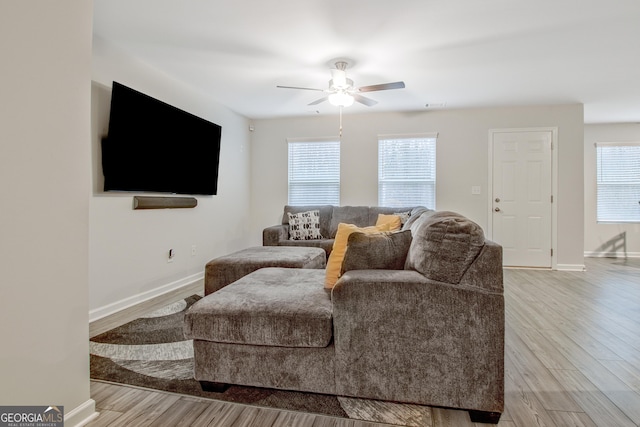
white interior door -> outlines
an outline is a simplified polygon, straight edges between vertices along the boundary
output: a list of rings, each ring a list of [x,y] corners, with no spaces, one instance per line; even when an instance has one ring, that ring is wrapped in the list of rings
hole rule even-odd
[[[549,130],[524,130],[522,131],[495,131],[491,133],[493,151],[492,156],[493,174],[492,185],[492,239],[503,246],[503,265],[517,267],[552,267],[552,152],[553,132]]]

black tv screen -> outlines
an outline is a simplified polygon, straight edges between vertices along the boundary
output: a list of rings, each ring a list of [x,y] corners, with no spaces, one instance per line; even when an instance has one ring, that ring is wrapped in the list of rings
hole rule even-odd
[[[113,83],[108,135],[102,142],[102,161],[105,191],[147,192],[198,195],[217,195],[221,131],[220,126],[116,82]]]

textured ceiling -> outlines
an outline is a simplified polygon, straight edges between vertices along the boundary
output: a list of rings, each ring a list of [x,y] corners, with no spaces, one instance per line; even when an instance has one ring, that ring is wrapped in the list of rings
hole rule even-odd
[[[586,122],[640,122],[640,0],[447,0],[278,0],[239,0],[232,2],[209,0],[94,0],[94,35],[208,94],[215,100],[250,118],[336,113],[336,108],[325,102],[315,106],[306,105],[322,96],[320,92],[277,89],[277,85],[327,88],[335,58],[348,59],[347,75],[359,86],[403,80],[407,88],[366,94],[379,103],[371,108],[356,103],[348,112],[425,110],[425,104],[446,104],[445,108],[571,103],[584,103]]]

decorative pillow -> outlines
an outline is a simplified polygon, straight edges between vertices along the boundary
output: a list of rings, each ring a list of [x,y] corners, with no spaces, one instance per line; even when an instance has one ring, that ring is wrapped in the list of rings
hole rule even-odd
[[[289,220],[289,234],[290,240],[306,240],[321,239],[319,211],[317,210],[313,210],[295,214],[287,213]]]
[[[395,213],[392,214],[399,217],[401,221],[401,225],[404,225],[409,219],[411,215],[411,212],[409,211],[405,212]]]
[[[354,232],[349,235],[346,251],[343,262],[340,275],[347,271],[353,270],[372,269],[403,270],[412,238],[411,230],[387,232],[368,234],[360,232]]]
[[[332,250],[328,258],[325,279],[325,288],[329,289],[333,288],[339,277],[346,249],[348,239],[350,234],[354,232],[373,233],[389,230],[389,226],[385,224],[378,226],[372,226],[360,228],[353,224],[339,223]]]
[[[395,214],[391,215],[379,214],[377,218],[376,226],[387,224],[389,225],[389,231],[395,231],[400,230],[402,224],[400,216]]]

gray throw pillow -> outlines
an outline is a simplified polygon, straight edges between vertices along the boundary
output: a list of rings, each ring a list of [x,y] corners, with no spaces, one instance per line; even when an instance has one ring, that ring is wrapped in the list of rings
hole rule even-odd
[[[349,236],[346,251],[342,265],[341,272],[341,276],[345,271],[370,269],[377,269],[400,270],[404,269],[407,254],[411,243],[412,237],[410,229],[406,231],[371,233],[354,232]]]

